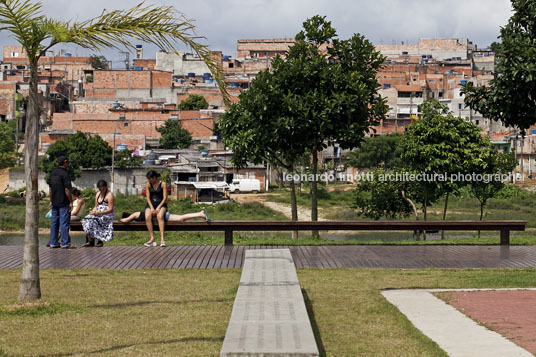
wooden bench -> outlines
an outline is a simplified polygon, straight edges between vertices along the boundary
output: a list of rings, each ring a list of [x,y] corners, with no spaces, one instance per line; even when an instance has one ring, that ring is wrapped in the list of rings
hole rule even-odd
[[[408,231],[440,230],[463,231],[500,231],[500,245],[510,245],[510,231],[524,231],[527,221],[510,221],[316,221],[300,221],[296,222],[290,221],[216,221],[206,222],[202,221],[168,222],[165,229],[169,231],[223,231],[225,236],[225,245],[233,245],[233,231],[332,231],[336,230],[353,231]],[[115,231],[147,231],[145,222],[132,222],[127,224],[116,221],[113,226]],[[71,222],[71,231],[82,231],[82,226],[80,222]],[[159,230],[155,220],[153,224],[155,231]]]

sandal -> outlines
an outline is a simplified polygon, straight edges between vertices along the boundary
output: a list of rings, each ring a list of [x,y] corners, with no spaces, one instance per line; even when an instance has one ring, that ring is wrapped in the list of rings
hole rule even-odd
[[[103,247],[103,241],[99,240],[98,241],[95,246],[98,247]]]
[[[206,222],[210,222],[212,221],[209,216],[206,208],[204,207],[203,209],[204,211]]]

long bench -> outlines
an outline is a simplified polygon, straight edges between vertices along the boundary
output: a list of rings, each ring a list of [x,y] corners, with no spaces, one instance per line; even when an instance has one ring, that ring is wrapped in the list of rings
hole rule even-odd
[[[518,220],[509,220],[507,221],[299,221],[295,222],[291,221],[214,221],[206,222],[202,221],[168,222],[165,229],[169,231],[223,231],[225,236],[225,245],[233,245],[233,231],[330,231],[340,230],[349,231],[414,231],[437,230],[464,231],[500,231],[500,245],[510,245],[510,231],[524,231],[526,226],[527,222]],[[113,226],[115,231],[147,231],[145,222],[132,222],[127,224],[116,221]],[[72,222],[71,231],[82,231],[82,226],[80,222]],[[158,224],[154,223],[154,230],[159,231]]]

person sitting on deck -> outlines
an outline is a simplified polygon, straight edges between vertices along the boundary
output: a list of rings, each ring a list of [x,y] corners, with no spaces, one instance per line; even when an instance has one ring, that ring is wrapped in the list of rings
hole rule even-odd
[[[210,221],[206,208],[201,211],[196,213],[192,213],[181,215],[171,214],[170,212],[166,212],[164,216],[164,222],[183,222],[191,219],[198,218],[204,218],[206,222]],[[130,223],[131,221],[144,222],[145,220],[145,210],[140,212],[135,212],[131,214],[127,212],[122,212],[122,219],[120,219],[120,223]],[[143,244],[146,246],[156,246],[156,242]],[[160,246],[164,247],[167,245],[163,242]]]

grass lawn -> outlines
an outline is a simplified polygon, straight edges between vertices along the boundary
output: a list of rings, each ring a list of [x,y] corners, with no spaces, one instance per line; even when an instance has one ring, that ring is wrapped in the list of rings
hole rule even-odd
[[[240,276],[239,269],[219,269],[215,270],[146,270],[124,271],[94,270],[42,270],[41,281],[44,305],[40,308],[13,309],[18,289],[20,270],[3,270],[0,275],[0,327],[0,356],[35,355],[129,355],[218,356],[224,338]],[[456,270],[452,269],[402,270],[358,269],[298,269],[298,275],[322,355],[339,356],[371,355],[386,356],[446,356],[436,344],[423,335],[393,306],[384,299],[379,291],[389,288],[469,288],[534,287],[535,269],[516,269]]]

